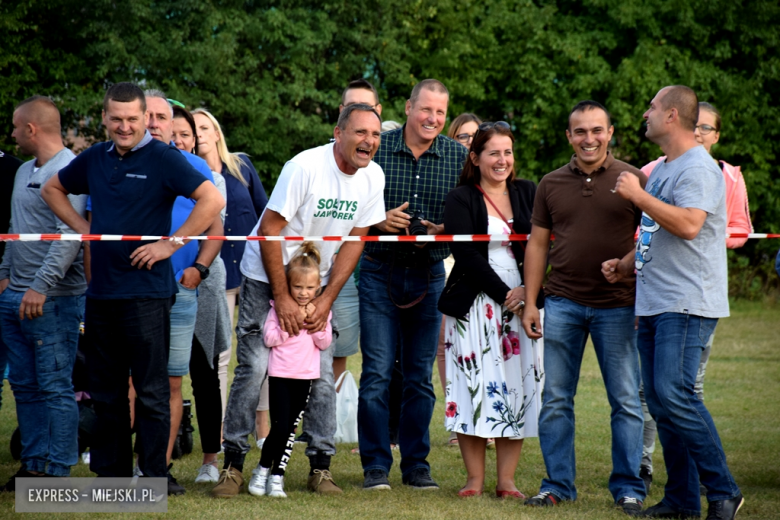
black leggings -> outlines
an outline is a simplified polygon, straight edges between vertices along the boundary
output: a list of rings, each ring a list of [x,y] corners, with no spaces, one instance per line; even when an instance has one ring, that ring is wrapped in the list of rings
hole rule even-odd
[[[193,340],[190,364],[190,372],[197,420],[200,431],[201,443],[203,453],[217,453],[221,450],[222,405],[218,374],[218,354],[213,361],[213,368],[209,365],[203,348],[194,335]]]
[[[262,449],[260,464],[263,467],[272,469],[271,474],[276,475],[283,475],[292,453],[295,437],[295,430],[303,417],[312,384],[311,380],[288,379],[269,376],[269,403],[271,422],[271,429]]]

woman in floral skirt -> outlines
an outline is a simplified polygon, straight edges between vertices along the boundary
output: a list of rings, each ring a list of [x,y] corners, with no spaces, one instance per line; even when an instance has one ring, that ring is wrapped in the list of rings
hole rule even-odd
[[[455,260],[455,265],[439,302],[439,309],[446,315],[445,332],[446,360],[446,428],[456,434],[469,477],[459,496],[480,496],[484,487],[486,439],[495,437],[497,454],[497,476],[496,495],[502,497],[525,498],[515,486],[514,477],[524,438],[537,436],[537,423],[543,385],[542,342],[529,340],[523,333],[520,318],[525,304],[521,273],[525,242],[502,242],[453,242],[451,247]],[[531,228],[530,220],[536,187],[531,181],[515,178],[513,149],[514,139],[509,125],[503,122],[481,124],[475,136],[457,188],[447,195],[443,224],[448,234],[528,234]]]

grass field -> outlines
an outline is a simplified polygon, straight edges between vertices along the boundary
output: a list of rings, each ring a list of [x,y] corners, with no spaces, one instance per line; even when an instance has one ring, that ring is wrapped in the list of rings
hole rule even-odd
[[[195,452],[175,463],[173,472],[188,491],[185,496],[170,498],[166,518],[265,519],[285,518],[450,519],[512,518],[517,519],[617,519],[626,517],[613,507],[607,484],[611,466],[610,453],[609,407],[593,350],[589,347],[584,360],[576,405],[577,420],[578,500],[552,509],[530,509],[514,501],[501,501],[489,496],[495,486],[495,451],[488,454],[488,477],[483,498],[460,499],[455,494],[465,481],[465,472],[458,449],[446,447],[447,432],[443,428],[443,405],[438,375],[434,372],[434,386],[439,397],[431,426],[432,449],[429,459],[434,477],[442,487],[438,492],[417,492],[404,488],[396,463],[389,477],[394,490],[387,492],[363,492],[359,456],[350,454],[351,445],[341,445],[332,463],[334,478],[346,493],[336,498],[315,496],[305,490],[309,462],[297,445],[286,479],[287,500],[253,497],[246,493],[230,500],[215,500],[208,495],[211,485],[195,485],[193,481],[202,459],[196,431]],[[705,384],[705,401],[714,418],[721,436],[731,469],[746,498],[746,503],[738,518],[780,519],[780,306],[738,302],[732,305],[732,317],[719,323]],[[6,447],[16,423],[13,400],[6,381],[0,413],[0,481],[4,482],[19,468]],[[545,471],[537,439],[527,439],[516,477],[518,486],[525,494],[535,494]],[[661,499],[665,473],[660,446],[655,455],[655,481],[646,505],[654,504]],[[0,519],[14,516],[14,496],[0,493]],[[248,456],[244,475],[248,478],[259,457],[260,451],[254,447]],[[73,476],[90,476],[88,468],[80,462],[73,470]],[[360,357],[355,355],[350,361],[350,368],[357,376],[360,370]],[[31,518],[47,518],[51,515],[27,514]],[[185,395],[192,395],[187,378]],[[122,516],[102,514],[105,518]]]

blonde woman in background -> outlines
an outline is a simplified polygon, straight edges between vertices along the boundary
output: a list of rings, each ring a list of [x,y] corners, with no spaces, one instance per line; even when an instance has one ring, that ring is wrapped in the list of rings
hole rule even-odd
[[[222,175],[225,180],[227,195],[226,212],[224,226],[226,235],[243,236],[250,234],[267,204],[268,199],[257,172],[246,154],[229,152],[224,134],[216,118],[205,109],[199,108],[192,111],[196,126],[198,142],[198,155],[207,162],[211,170]],[[220,254],[226,269],[226,290],[231,329],[233,330],[233,320],[241,278],[240,266],[246,242],[238,241],[225,241]],[[263,386],[259,406],[258,428],[257,437],[258,443],[267,436],[268,426],[267,412],[268,408],[267,381]],[[226,408],[227,392],[227,369],[232,353],[232,347],[220,355],[218,370],[223,409],[223,415]]]

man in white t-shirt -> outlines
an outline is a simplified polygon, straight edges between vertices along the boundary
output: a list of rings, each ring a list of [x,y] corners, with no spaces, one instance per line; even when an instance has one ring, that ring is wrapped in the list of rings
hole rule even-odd
[[[238,494],[243,483],[243,463],[249,448],[246,437],[255,430],[255,412],[262,383],[267,373],[269,350],[263,343],[262,329],[273,298],[281,327],[294,336],[306,329],[310,334],[325,329],[331,305],[354,269],[363,249],[363,242],[322,242],[317,244],[321,254],[322,293],[313,303],[317,309],[304,321],[300,314],[298,305],[290,296],[284,268],[301,243],[275,242],[248,243],[240,266],[244,277],[240,292],[237,355],[238,361],[226,411],[223,430],[225,459],[219,482],[212,492],[214,497],[230,497]],[[381,117],[370,105],[356,104],[345,108],[340,115],[332,143],[302,152],[285,165],[267,206],[253,232],[261,236],[365,236],[371,226],[385,219],[383,192],[385,180],[383,171],[372,159],[380,144]],[[335,392],[332,367],[332,348],[321,353],[321,377],[313,383],[310,400],[317,400],[319,418],[307,417],[312,438],[307,451],[311,466],[308,488],[321,493],[342,493],[333,481],[329,471],[330,459],[335,452]],[[264,491],[257,484],[259,471],[255,470],[249,485],[250,494],[261,495]],[[332,257],[340,247],[335,262]]]

